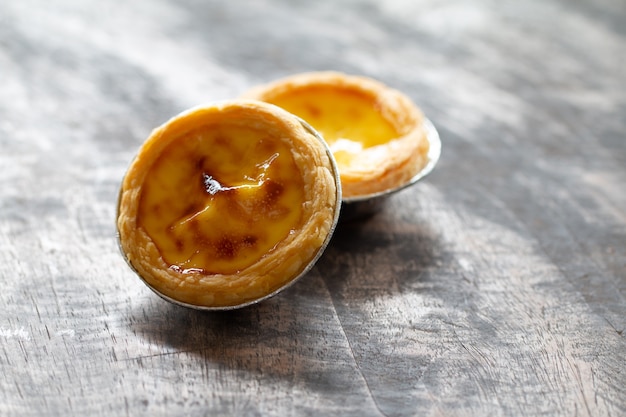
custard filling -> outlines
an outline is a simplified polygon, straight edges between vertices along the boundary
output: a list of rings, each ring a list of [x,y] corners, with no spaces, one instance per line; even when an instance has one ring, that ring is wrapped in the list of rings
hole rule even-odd
[[[305,89],[300,89],[290,94],[286,93],[277,96],[268,101],[302,118],[312,125],[326,140],[334,156],[340,171],[349,168],[363,150],[387,143],[399,137],[399,133],[394,126],[381,114],[380,107],[374,98],[351,89],[340,89],[330,86],[312,86]]]
[[[176,272],[211,274],[231,274],[239,272],[262,258],[299,225],[302,213],[302,205],[305,200],[302,177],[287,145],[282,141],[252,127],[219,124],[202,126],[177,138],[165,148],[150,168],[144,182],[138,208],[138,224],[150,236],[164,261]]]

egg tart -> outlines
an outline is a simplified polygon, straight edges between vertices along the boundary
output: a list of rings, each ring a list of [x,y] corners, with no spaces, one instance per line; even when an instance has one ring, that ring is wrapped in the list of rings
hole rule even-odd
[[[406,96],[398,91],[370,78],[333,72],[315,72],[295,75],[255,87],[242,96],[274,104],[304,119],[320,132],[329,145],[339,169],[344,199],[373,195],[401,186],[409,181],[426,165],[429,146],[424,127],[424,116],[417,106]]]
[[[192,109],[177,116],[155,129],[141,147],[124,177],[120,193],[117,221],[120,246],[129,264],[152,290],[170,301],[189,306],[208,309],[237,307],[253,303],[276,293],[307,271],[324,249],[337,222],[341,196],[338,174],[330,151],[316,132],[295,116],[275,106],[257,101],[235,100]]]

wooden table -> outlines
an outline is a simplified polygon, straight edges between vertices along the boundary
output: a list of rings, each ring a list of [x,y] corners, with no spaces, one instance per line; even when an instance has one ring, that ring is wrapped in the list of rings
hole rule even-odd
[[[0,416],[137,415],[546,416],[626,416],[626,36],[626,5],[623,0],[434,1],[151,1],[7,0],[0,5]],[[228,313],[202,313],[174,306],[158,298],[128,269],[116,246],[114,220],[118,186],[129,162],[151,129],[183,110],[200,103],[235,97],[251,86],[295,73],[327,69],[371,76],[405,92],[418,103],[439,130],[443,143],[442,157],[435,171],[418,185],[395,196],[380,214],[365,221],[341,225],[317,266],[295,286],[260,305]]]

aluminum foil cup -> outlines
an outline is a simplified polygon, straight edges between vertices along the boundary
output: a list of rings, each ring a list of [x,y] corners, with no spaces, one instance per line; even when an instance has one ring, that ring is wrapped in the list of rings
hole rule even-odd
[[[355,221],[364,219],[382,210],[385,204],[391,196],[415,184],[431,173],[440,158],[441,152],[441,141],[437,130],[429,119],[424,119],[424,126],[426,133],[426,137],[429,143],[429,150],[427,154],[427,161],[423,168],[413,177],[407,182],[396,187],[380,192],[361,196],[349,197],[343,198],[340,222],[346,222]]]

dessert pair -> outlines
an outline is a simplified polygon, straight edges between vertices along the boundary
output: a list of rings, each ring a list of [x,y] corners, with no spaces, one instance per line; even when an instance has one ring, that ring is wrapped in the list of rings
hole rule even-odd
[[[252,89],[239,99],[191,109],[175,117],[151,133],[127,171],[121,187],[117,223],[120,245],[126,260],[150,288],[166,299],[187,306],[208,309],[228,309],[256,303],[283,289],[311,268],[328,243],[338,220],[342,200],[363,199],[405,185],[420,172],[428,161],[429,142],[422,113],[406,96],[371,79],[328,72],[297,75]]]

